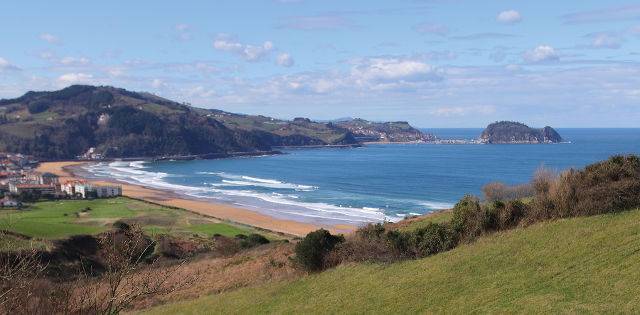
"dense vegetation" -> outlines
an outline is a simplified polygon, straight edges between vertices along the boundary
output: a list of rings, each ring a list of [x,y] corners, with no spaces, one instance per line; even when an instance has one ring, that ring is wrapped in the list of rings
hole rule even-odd
[[[498,192],[494,183],[493,189],[485,189],[489,194],[484,202],[473,196],[466,196],[454,206],[451,217],[448,221],[437,223],[430,223],[417,229],[403,230],[388,228],[381,224],[370,225],[360,229],[353,235],[348,237],[338,245],[315,242],[316,255],[310,255],[296,247],[297,256],[312,257],[316,260],[305,259],[304,268],[310,271],[318,270],[317,265],[326,268],[352,261],[366,261],[387,262],[424,257],[449,250],[459,245],[471,242],[483,235],[554,219],[611,213],[640,207],[640,157],[633,155],[628,156],[614,156],[607,160],[590,165],[581,170],[570,169],[560,174],[555,174],[542,170],[537,172],[530,185],[530,190],[521,188],[515,189],[504,186],[505,193]],[[514,195],[513,191],[530,191],[534,195],[523,198],[507,199]],[[309,234],[301,243],[313,242],[317,238],[315,234]]]
[[[502,121],[489,124],[480,136],[480,140],[485,143],[493,144],[506,143],[557,143],[562,141],[562,139],[558,132],[552,128],[548,126],[541,129],[537,129],[531,128],[524,124],[510,121]]]

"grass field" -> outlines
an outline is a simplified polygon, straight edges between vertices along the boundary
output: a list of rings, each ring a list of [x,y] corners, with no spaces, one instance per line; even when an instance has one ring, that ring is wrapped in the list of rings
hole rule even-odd
[[[217,234],[232,236],[254,232],[251,228],[225,223],[179,209],[165,207],[124,197],[109,199],[81,200],[66,200],[39,202],[34,204],[23,210],[0,210],[0,229],[5,229],[40,239],[57,239],[79,234],[96,234],[110,229],[115,221],[122,220],[126,222],[139,224],[150,233],[195,234],[208,237]]]
[[[155,314],[280,313],[446,313],[640,313],[640,209],[621,213],[553,221],[483,237],[474,243],[461,246],[451,251],[426,258],[387,265],[365,264],[348,265],[297,280],[272,283],[164,306],[148,311]]]

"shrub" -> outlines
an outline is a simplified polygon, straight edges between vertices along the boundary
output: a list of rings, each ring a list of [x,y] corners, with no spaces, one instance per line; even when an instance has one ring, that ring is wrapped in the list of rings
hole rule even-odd
[[[406,246],[399,246],[400,243],[404,244],[406,242],[398,242],[400,233],[393,231],[387,231],[383,225],[379,224],[370,224],[360,228],[343,242],[337,245],[335,249],[325,258],[325,267],[329,267],[337,265],[344,262],[364,262],[362,261],[389,263],[399,260],[407,256]]]
[[[575,184],[577,204],[573,212],[579,215],[590,215],[620,211],[640,206],[640,156],[632,155],[625,156],[620,155],[614,156],[607,160],[587,166],[584,170],[575,174]]]
[[[343,236],[336,236],[332,235],[327,231],[323,229],[320,229],[309,233],[295,246],[295,259],[299,266],[308,271],[323,271],[325,258],[330,251],[333,250],[336,245],[344,241]]]
[[[533,196],[535,192],[533,187],[531,184],[527,184],[511,186],[506,185],[500,182],[492,182],[482,187],[482,190],[485,200],[489,202],[498,201],[503,201],[519,199]]]
[[[198,243],[190,240],[184,239],[180,239],[165,235],[161,237],[158,243],[158,250],[161,255],[167,257],[179,259],[184,259],[192,256],[196,254],[202,250]]]
[[[454,207],[453,212],[453,216],[451,220],[451,225],[455,232],[459,235],[459,239],[467,241],[474,239],[481,234],[485,225],[485,215],[478,198],[470,195],[465,195]]]
[[[414,257],[424,257],[428,256],[451,249],[456,245],[456,240],[455,233],[447,224],[435,223],[429,223],[427,226],[411,232],[408,239],[411,250]]]
[[[249,248],[253,247],[270,243],[268,239],[261,235],[259,234],[253,233],[247,236],[246,236],[241,240],[240,245],[244,248]]]
[[[228,256],[237,253],[241,250],[241,246],[239,241],[237,239],[231,238],[217,234],[213,238],[214,242],[213,251],[217,254],[224,256]]]
[[[536,195],[527,218],[530,223],[548,219],[586,215],[591,215],[614,212],[634,208],[640,206],[640,158],[634,155],[624,156],[619,155],[612,157],[605,161],[592,164],[581,170],[570,169],[557,176],[549,176],[547,172],[536,176],[533,182],[536,189]]]
[[[522,201],[518,200],[512,200],[504,204],[498,211],[498,229],[507,229],[512,228],[518,225],[527,212],[527,207]]]
[[[127,231],[131,229],[131,225],[121,220],[117,220],[117,221],[113,223],[113,227],[118,230],[123,231]]]

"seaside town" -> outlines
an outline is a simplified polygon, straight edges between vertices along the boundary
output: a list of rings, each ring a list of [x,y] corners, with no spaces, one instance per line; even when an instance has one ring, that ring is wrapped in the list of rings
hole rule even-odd
[[[62,199],[88,199],[118,197],[122,195],[122,187],[118,185],[100,185],[89,183],[84,180],[69,180],[61,182],[59,176],[55,174],[46,172],[37,172],[36,168],[39,162],[30,156],[20,154],[0,153],[0,193],[3,197],[0,200],[0,207],[5,208],[21,208],[25,202],[34,202],[41,199],[53,200]]]

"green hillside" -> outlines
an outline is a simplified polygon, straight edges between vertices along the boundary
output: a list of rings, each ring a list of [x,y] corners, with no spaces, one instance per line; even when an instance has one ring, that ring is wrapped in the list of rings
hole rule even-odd
[[[403,262],[388,265],[360,264],[345,265],[291,282],[282,282],[256,287],[241,289],[192,301],[181,302],[150,310],[152,314],[275,313],[416,313],[437,312],[460,313],[476,312],[511,313],[517,312],[532,313],[564,312],[573,313],[640,313],[640,210],[619,213],[546,222],[481,238],[474,243],[460,246],[453,250],[423,259]]]

